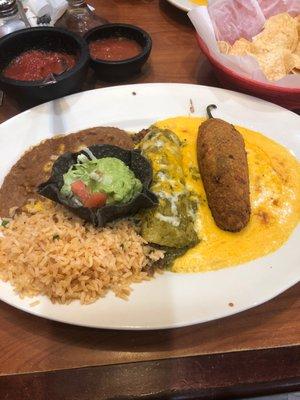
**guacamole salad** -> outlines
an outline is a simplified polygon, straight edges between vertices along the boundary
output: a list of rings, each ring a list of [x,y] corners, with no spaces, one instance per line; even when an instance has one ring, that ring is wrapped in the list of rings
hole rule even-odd
[[[78,205],[82,205],[89,208],[98,207],[111,204],[124,204],[130,202],[142,189],[142,184],[140,180],[136,178],[134,174],[126,164],[118,158],[112,157],[107,157],[99,159],[95,158],[88,148],[85,152],[89,155],[89,159],[85,154],[80,154],[77,158],[77,163],[71,166],[67,173],[63,174],[63,179],[64,183],[60,191],[62,195],[68,198],[73,198]]]

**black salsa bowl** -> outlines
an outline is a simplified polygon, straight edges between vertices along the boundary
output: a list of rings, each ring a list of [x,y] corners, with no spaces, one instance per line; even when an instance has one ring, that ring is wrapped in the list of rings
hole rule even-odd
[[[45,27],[23,29],[12,33],[0,39],[0,71],[3,71],[13,59],[22,53],[29,50],[61,51],[76,56],[76,63],[73,68],[55,77],[56,82],[52,83],[47,83],[40,81],[24,81],[7,78],[0,72],[0,88],[9,96],[13,98],[22,106],[32,106],[74,93],[80,90],[87,74],[89,59],[89,52],[86,42],[79,36],[62,28]]]
[[[96,59],[91,58],[90,65],[93,68],[99,79],[106,81],[117,81],[124,80],[134,75],[139,73],[141,69],[148,59],[152,48],[152,40],[149,34],[142,29],[134,25],[118,23],[112,23],[100,26],[90,30],[84,37],[88,44],[93,41],[100,39],[115,37],[123,37],[134,40],[140,45],[142,50],[137,56],[119,61],[112,61]]]

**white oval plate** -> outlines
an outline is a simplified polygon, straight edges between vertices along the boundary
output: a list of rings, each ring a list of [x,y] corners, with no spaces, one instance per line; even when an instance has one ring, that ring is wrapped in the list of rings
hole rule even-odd
[[[188,0],[167,0],[168,2],[172,4],[176,7],[182,10],[187,12],[194,8],[195,7],[200,6]]]
[[[100,328],[125,329],[157,329],[178,327],[200,323],[234,314],[258,305],[274,297],[298,282],[300,277],[300,225],[286,244],[275,253],[240,266],[207,273],[187,274],[175,274],[168,272],[148,282],[133,285],[134,289],[128,301],[118,299],[112,294],[90,305],[81,305],[76,301],[69,305],[52,304],[46,297],[20,299],[14,292],[10,284],[0,282],[0,299],[15,307],[35,315],[71,324]],[[22,113],[2,124],[0,128],[0,184],[11,167],[28,147],[59,133],[68,133],[95,126],[114,126],[132,131],[137,131],[158,120],[190,113],[190,100],[194,103],[195,115],[201,116],[205,115],[205,107],[211,103],[218,104],[218,109],[214,114],[228,121],[261,132],[289,148],[300,160],[300,117],[293,113],[277,106],[249,96],[221,89],[196,85],[176,84],[143,84],[139,85],[120,86],[84,92],[42,105]],[[40,300],[40,304],[34,307],[29,306],[36,299]],[[228,307],[230,302],[234,303],[234,307]]]

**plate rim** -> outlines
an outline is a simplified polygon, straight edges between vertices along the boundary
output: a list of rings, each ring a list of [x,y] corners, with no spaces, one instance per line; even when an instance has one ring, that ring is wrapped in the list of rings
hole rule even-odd
[[[170,87],[174,86],[202,88],[209,90],[218,91],[225,93],[231,93],[235,95],[237,94],[243,97],[258,101],[264,104],[285,112],[290,113],[295,117],[300,119],[300,115],[295,112],[277,104],[252,95],[233,90],[215,86],[204,85],[195,83],[173,82],[148,82],[146,83],[127,84],[121,85],[116,85],[91,89],[72,94],[53,100],[43,103],[23,111],[15,115],[0,123],[0,127],[5,126],[10,123],[14,119],[32,112],[42,110],[50,105],[61,101],[65,99],[75,99],[80,97],[81,95],[96,92],[102,92],[121,89],[132,88],[155,87],[153,86],[162,87]]]
[[[179,322],[157,326],[152,326],[146,327],[143,325],[132,325],[128,326],[122,325],[113,325],[115,326],[106,325],[100,326],[87,323],[76,323],[67,321],[62,318],[50,317],[43,316],[32,308],[32,310],[26,309],[26,307],[13,305],[0,297],[0,301],[18,310],[35,317],[41,318],[60,323],[66,324],[71,326],[75,326],[94,329],[123,331],[155,331],[185,328],[188,327],[221,320],[238,314],[241,314],[247,311],[258,307],[272,300],[280,295],[300,282],[300,278],[293,283],[285,286],[276,292],[270,297],[265,300],[259,301],[252,305],[250,305],[236,311],[232,308],[229,308],[230,312],[218,317],[213,317],[201,320],[199,319],[192,322],[187,322],[183,323]],[[227,268],[235,268],[238,266],[232,266]],[[0,288],[3,283],[4,282],[0,281]],[[34,301],[35,297],[31,300]],[[197,273],[201,275],[201,272]],[[101,302],[101,299],[97,300]]]
[[[184,4],[182,4],[176,0],[166,0],[175,7],[183,11],[188,12],[192,10],[193,9],[192,5],[189,6],[188,4],[190,3],[189,0],[183,0],[187,3],[186,7]],[[196,7],[197,7],[196,3],[195,6]]]

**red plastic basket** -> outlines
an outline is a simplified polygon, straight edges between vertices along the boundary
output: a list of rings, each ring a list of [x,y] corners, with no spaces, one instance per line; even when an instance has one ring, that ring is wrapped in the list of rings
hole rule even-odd
[[[208,59],[212,65],[218,79],[223,86],[228,88],[258,97],[277,104],[291,110],[296,110],[300,109],[300,88],[290,88],[276,87],[272,85],[262,83],[258,81],[248,78],[246,78],[234,71],[223,65],[211,55],[206,45],[199,35],[197,35],[197,40],[200,48],[203,53]]]

